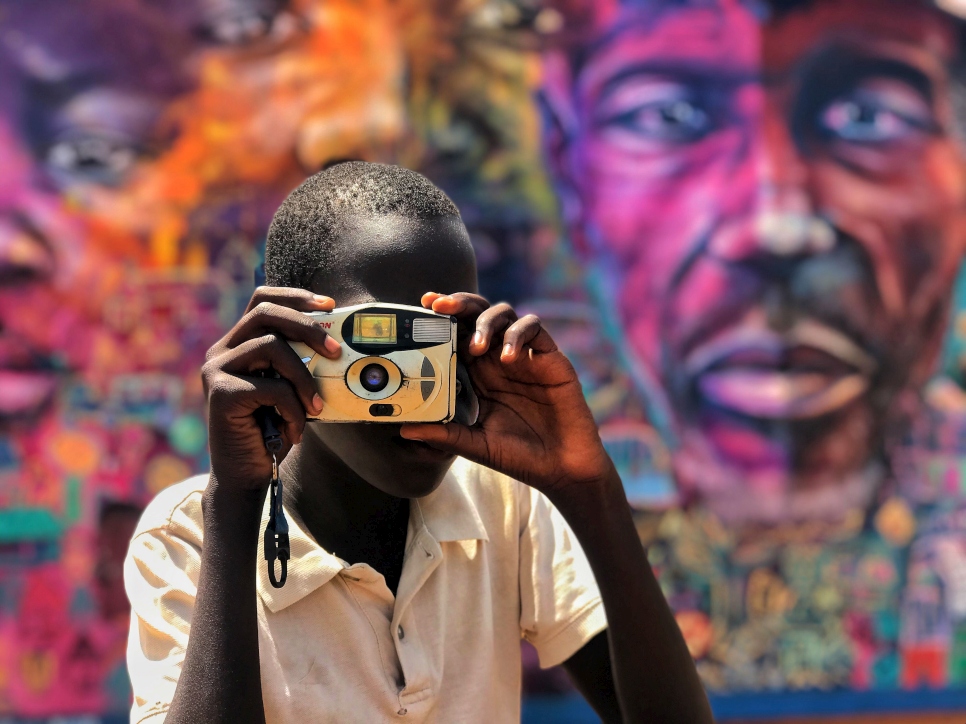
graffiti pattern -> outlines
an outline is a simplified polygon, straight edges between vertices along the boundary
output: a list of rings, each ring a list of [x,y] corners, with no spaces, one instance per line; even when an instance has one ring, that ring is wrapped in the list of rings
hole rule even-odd
[[[128,610],[120,572],[127,541],[143,505],[158,491],[208,465],[199,368],[207,348],[242,310],[258,277],[265,232],[276,204],[308,173],[350,157],[401,163],[430,175],[459,205],[477,251],[483,293],[536,311],[572,359],[637,514],[640,535],[708,688],[721,693],[826,689],[904,690],[966,686],[966,392],[966,282],[959,273],[965,235],[966,166],[957,105],[960,76],[960,20],[923,3],[894,0],[805,1],[361,0],[0,0],[0,717],[124,714],[130,696],[124,664]],[[539,680],[529,671],[531,691],[561,691],[566,682]]]

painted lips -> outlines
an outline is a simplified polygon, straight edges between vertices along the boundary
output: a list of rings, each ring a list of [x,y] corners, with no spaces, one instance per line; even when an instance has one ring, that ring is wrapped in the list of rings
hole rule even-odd
[[[53,396],[56,390],[58,379],[56,373],[42,355],[31,349],[22,341],[0,331],[0,418],[11,418],[29,416],[43,408]]]
[[[684,366],[689,379],[694,380],[702,397],[716,406],[749,417],[770,420],[798,420],[818,417],[842,409],[863,395],[869,388],[878,364],[874,358],[843,333],[812,319],[803,319],[782,334],[755,326],[742,326],[722,332],[687,355]]]
[[[42,372],[0,369],[0,418],[11,418],[31,415],[43,408],[55,392],[57,381],[53,374]]]

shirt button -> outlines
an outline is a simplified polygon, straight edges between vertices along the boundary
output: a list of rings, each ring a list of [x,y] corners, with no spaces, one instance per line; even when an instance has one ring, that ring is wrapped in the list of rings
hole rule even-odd
[[[397,714],[401,716],[403,716],[407,714],[408,710],[404,708],[402,708],[398,710]]]
[[[404,629],[401,625],[397,625],[397,634],[399,639],[402,640],[404,639],[405,635]]]

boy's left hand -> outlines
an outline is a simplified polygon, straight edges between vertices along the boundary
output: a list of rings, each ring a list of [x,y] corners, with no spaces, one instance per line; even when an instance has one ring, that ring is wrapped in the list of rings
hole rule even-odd
[[[713,722],[713,717],[688,649],[647,560],[616,470],[603,446],[574,369],[535,316],[518,317],[506,303],[490,307],[484,299],[473,294],[423,295],[423,305],[458,318],[460,353],[466,364],[481,405],[477,423],[470,427],[456,423],[403,425],[401,434],[493,468],[542,491],[566,518],[587,556],[602,595],[608,625],[607,646],[584,647],[568,669],[585,674],[579,677],[607,713],[607,720]]]
[[[454,453],[508,475],[538,489],[552,499],[602,492],[615,478],[613,465],[602,445],[595,422],[585,400],[575,370],[534,314],[519,318],[508,304],[491,305],[479,295],[464,293],[445,295],[428,293],[421,298],[424,307],[458,318],[460,333],[460,352],[469,372],[481,407],[477,423],[470,427],[453,422],[446,424],[404,424],[401,434],[404,438],[424,441],[431,446]]]

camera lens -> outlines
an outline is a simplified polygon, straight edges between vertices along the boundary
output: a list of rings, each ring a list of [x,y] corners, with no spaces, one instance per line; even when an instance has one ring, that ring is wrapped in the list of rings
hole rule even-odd
[[[389,379],[388,371],[381,364],[373,363],[365,366],[362,370],[360,376],[360,381],[363,388],[370,392],[378,392],[382,390],[387,386]]]

